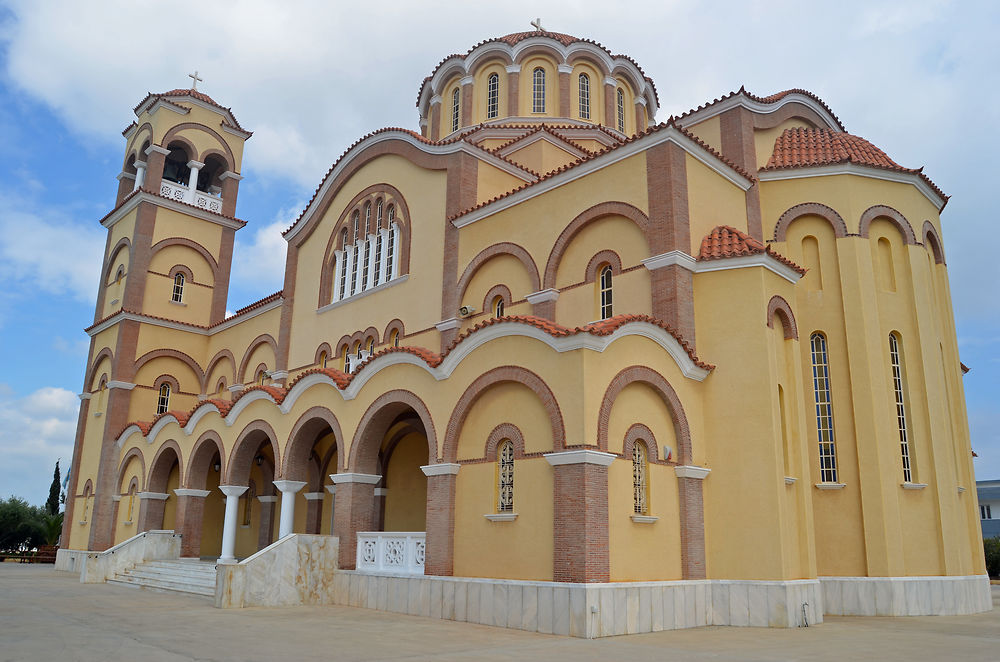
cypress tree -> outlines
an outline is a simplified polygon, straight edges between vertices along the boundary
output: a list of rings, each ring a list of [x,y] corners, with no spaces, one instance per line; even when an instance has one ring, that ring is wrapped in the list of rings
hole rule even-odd
[[[48,499],[46,503],[46,509],[49,515],[54,515],[58,514],[60,501],[59,497],[60,493],[60,477],[59,460],[57,460],[54,471],[54,475],[50,487],[50,491]]]

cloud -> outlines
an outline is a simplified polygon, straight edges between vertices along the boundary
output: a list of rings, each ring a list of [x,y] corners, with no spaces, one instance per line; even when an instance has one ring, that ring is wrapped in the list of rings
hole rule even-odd
[[[71,217],[58,209],[7,193],[0,189],[0,278],[7,282],[7,290],[19,290],[26,293],[40,290],[46,293],[63,296],[67,294],[80,301],[91,303],[97,298],[95,276],[102,262],[105,240],[105,230],[74,223]]]
[[[305,203],[303,202],[278,211],[272,223],[252,230],[250,225],[238,233],[233,258],[232,284],[233,294],[258,298],[269,295],[283,287],[287,243],[281,233],[289,227],[297,217]],[[236,301],[237,309],[251,301]],[[253,232],[241,242],[241,234]]]
[[[61,457],[61,467],[64,474],[71,461],[79,406],[78,397],[69,390],[56,387],[44,387],[24,396],[18,396],[9,388],[0,388],[0,453],[5,459],[0,465],[0,482],[5,493],[0,496],[18,495],[37,505],[41,505],[46,498],[55,461]]]

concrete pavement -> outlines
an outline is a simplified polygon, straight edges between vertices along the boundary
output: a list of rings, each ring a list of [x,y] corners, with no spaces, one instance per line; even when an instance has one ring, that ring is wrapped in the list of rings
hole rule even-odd
[[[52,567],[0,563],[0,660],[84,661],[89,660],[140,660],[144,662],[294,660],[546,660],[733,660],[834,660],[891,662],[895,660],[999,660],[1000,652],[1000,587],[993,587],[994,611],[970,616],[893,618],[829,617],[819,626],[794,630],[724,627],[713,627],[610,638],[588,641],[345,607],[308,607],[217,610],[208,599],[120,586],[79,584],[77,575],[53,571]]]

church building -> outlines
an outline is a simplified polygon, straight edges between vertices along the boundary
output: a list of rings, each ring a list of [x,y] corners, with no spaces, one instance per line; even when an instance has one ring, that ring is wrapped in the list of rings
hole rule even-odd
[[[217,606],[265,605],[278,592],[248,589],[295,574],[301,602],[346,604],[544,632],[590,637],[716,624],[792,627],[822,622],[824,614],[899,615],[971,613],[991,609],[940,215],[949,199],[922,171],[899,165],[874,144],[853,134],[819,97],[799,88],[759,97],[744,88],[657,124],[658,88],[637,62],[590,40],[539,29],[489,39],[438,64],[417,88],[418,130],[385,127],[362,137],[337,158],[297,220],[284,233],[287,246],[283,290],[226,315],[235,234],[248,223],[236,216],[246,130],[232,111],[195,87],[147,95],[123,133],[126,145],[115,206],[100,222],[108,231],[82,398],[58,568],[92,573],[92,563],[138,563],[166,554],[211,568]],[[152,552],[157,536],[173,540],[170,552]]]

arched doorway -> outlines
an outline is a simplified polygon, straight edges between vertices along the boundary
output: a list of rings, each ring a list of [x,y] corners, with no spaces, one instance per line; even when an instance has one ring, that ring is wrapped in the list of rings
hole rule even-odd
[[[220,437],[212,433],[206,433],[196,442],[187,471],[186,489],[178,491],[180,520],[177,527],[182,536],[181,557],[217,558],[221,551],[222,530],[225,506],[225,498],[219,490],[224,452]]]
[[[335,497],[332,490],[326,488],[331,485],[329,475],[337,472],[339,454],[338,450],[342,445],[342,437],[338,421],[332,413],[321,407],[314,407],[303,414],[292,430],[285,452],[283,478],[295,487],[299,483],[305,484],[295,492],[294,511],[292,531],[310,534],[330,534],[332,529],[332,514],[334,509]]]
[[[162,446],[154,458],[147,483],[147,492],[141,493],[140,518],[140,530],[174,530],[177,499],[173,491],[180,486],[181,476],[180,456],[176,443],[171,440]]]
[[[246,427],[238,439],[226,469],[226,481],[223,485],[247,487],[240,495],[235,524],[235,558],[246,558],[276,540],[276,507],[275,488],[273,479],[278,456],[275,432],[269,425],[262,421],[255,421]]]

